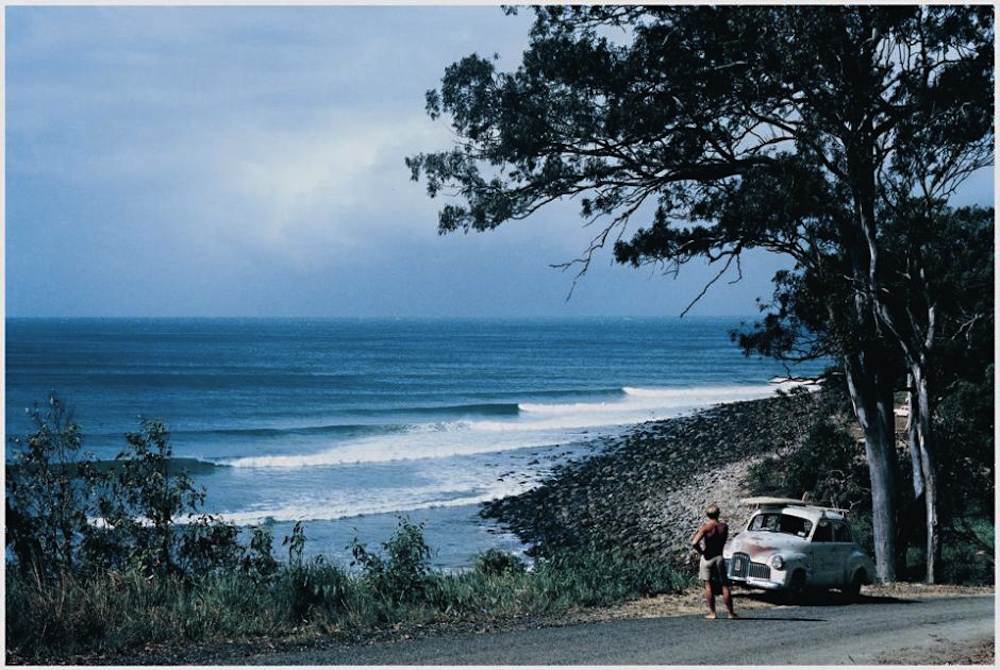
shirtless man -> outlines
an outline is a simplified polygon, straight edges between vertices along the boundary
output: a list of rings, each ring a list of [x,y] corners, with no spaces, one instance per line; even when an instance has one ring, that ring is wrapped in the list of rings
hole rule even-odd
[[[725,563],[722,555],[724,546],[728,537],[728,527],[726,523],[719,521],[720,511],[718,505],[712,504],[706,510],[707,520],[691,538],[692,547],[702,556],[699,563],[699,579],[704,582],[706,603],[710,612],[705,618],[716,619],[714,584],[720,584],[725,605],[731,618],[738,618],[734,611],[731,593],[725,569]]]

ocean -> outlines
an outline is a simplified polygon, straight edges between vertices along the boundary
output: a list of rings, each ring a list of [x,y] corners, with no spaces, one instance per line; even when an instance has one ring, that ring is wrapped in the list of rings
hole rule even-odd
[[[592,453],[600,439],[639,422],[675,416],[720,402],[764,397],[775,392],[771,379],[787,373],[778,362],[744,357],[727,335],[741,320],[729,318],[455,319],[6,319],[6,421],[8,437],[31,429],[24,409],[56,392],[72,409],[84,435],[84,448],[103,460],[111,458],[124,446],[123,434],[137,429],[139,416],[165,420],[176,456],[201,461],[196,480],[207,489],[206,510],[242,524],[271,523],[278,541],[297,519],[305,522],[307,555],[321,553],[338,562],[350,561],[349,543],[355,537],[373,546],[388,538],[402,513],[423,524],[437,567],[466,566],[475,554],[491,547],[523,551],[517,538],[477,516],[479,503],[534,487],[554,465]]]

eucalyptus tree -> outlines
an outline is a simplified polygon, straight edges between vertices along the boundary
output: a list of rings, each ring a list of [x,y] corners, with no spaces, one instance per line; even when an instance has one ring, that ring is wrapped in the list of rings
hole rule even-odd
[[[885,350],[884,371],[897,377],[897,386],[905,385],[909,413],[907,429],[914,500],[924,506],[926,578],[933,583],[939,575],[940,540],[943,529],[961,515],[970,495],[973,499],[992,498],[992,473],[985,484],[982,473],[969,471],[992,461],[992,442],[986,453],[978,438],[993,429],[955,438],[961,426],[945,426],[944,445],[939,438],[929,439],[940,422],[939,404],[962,396],[962,386],[992,397],[992,387],[982,388],[984,369],[992,374],[994,303],[993,209],[977,207],[954,209],[941,207],[929,221],[907,210],[885,222],[883,234],[886,247],[900,250],[887,259],[882,268],[883,303],[911,333],[920,333],[925,358],[919,361],[922,384],[916,383],[911,364],[902,347]],[[742,349],[791,363],[842,356],[842,347],[848,340],[837,321],[838,305],[849,296],[848,284],[833,279],[842,269],[833,268],[824,274],[822,268],[801,263],[795,268],[776,273],[771,301],[759,305],[766,315],[751,327],[734,333]],[[788,198],[776,183],[765,200],[755,206],[745,202],[739,213],[744,218],[761,217]],[[953,408],[946,420],[966,424],[976,420],[972,415],[956,419]],[[972,444],[955,445],[956,438]]]
[[[888,329],[900,345],[905,365],[909,415],[907,429],[915,497],[923,498],[926,529],[926,579],[930,584],[937,580],[941,545],[940,503],[942,498],[938,442],[933,436],[935,410],[951,384],[962,376],[965,357],[982,366],[992,359],[981,341],[986,337],[992,345],[993,319],[993,210],[978,207],[953,210],[938,203],[912,199],[897,209],[884,228],[887,246],[897,252],[886,264],[879,308]]]
[[[558,199],[577,198],[582,216],[597,232],[580,257],[567,263],[585,272],[595,252],[612,243],[619,262],[660,264],[673,273],[690,260],[706,259],[720,268],[709,285],[729,273],[740,274],[740,254],[757,247],[789,256],[794,267],[783,281],[819,283],[797,299],[824,296],[814,308],[823,336],[815,341],[839,356],[863,435],[871,478],[876,561],[880,580],[894,579],[897,468],[894,446],[893,392],[898,357],[913,368],[912,334],[885,300],[885,223],[903,202],[918,199],[927,207],[938,207],[965,176],[991,160],[993,17],[989,7],[673,7],[558,6],[536,8],[528,47],[515,71],[501,72],[495,60],[472,54],[447,67],[440,90],[427,92],[427,109],[432,118],[447,114],[458,139],[454,147],[407,158],[414,180],[424,179],[430,196],[448,193],[456,197],[439,211],[439,231],[482,231],[526,217]]]

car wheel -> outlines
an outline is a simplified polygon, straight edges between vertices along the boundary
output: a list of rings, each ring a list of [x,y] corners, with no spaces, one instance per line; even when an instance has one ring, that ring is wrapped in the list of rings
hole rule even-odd
[[[865,574],[863,570],[858,570],[853,575],[850,582],[844,586],[843,593],[852,600],[855,600],[859,598],[862,585],[865,581]]]
[[[802,602],[806,589],[806,572],[800,569],[795,571],[792,575],[787,589],[782,594],[782,600],[787,604],[796,604]]]

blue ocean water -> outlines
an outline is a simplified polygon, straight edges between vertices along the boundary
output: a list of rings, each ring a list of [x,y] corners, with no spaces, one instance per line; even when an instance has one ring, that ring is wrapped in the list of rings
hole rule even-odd
[[[518,550],[518,540],[477,518],[478,503],[533,487],[552,465],[593,450],[592,438],[641,421],[674,416],[719,402],[762,397],[775,392],[769,380],[786,372],[774,361],[745,358],[727,335],[741,320],[720,318],[682,319],[599,318],[562,320],[261,319],[8,319],[6,323],[6,416],[8,436],[29,430],[24,409],[55,391],[73,408],[88,449],[100,458],[111,458],[124,446],[123,433],[136,429],[139,415],[163,419],[169,427],[176,456],[194,458],[217,465],[197,477],[208,493],[206,509],[241,523],[274,523],[277,538],[296,520],[305,521],[308,552],[344,559],[352,536],[373,543],[387,539],[400,513],[424,523],[438,566],[464,566],[473,554],[492,546]]]

